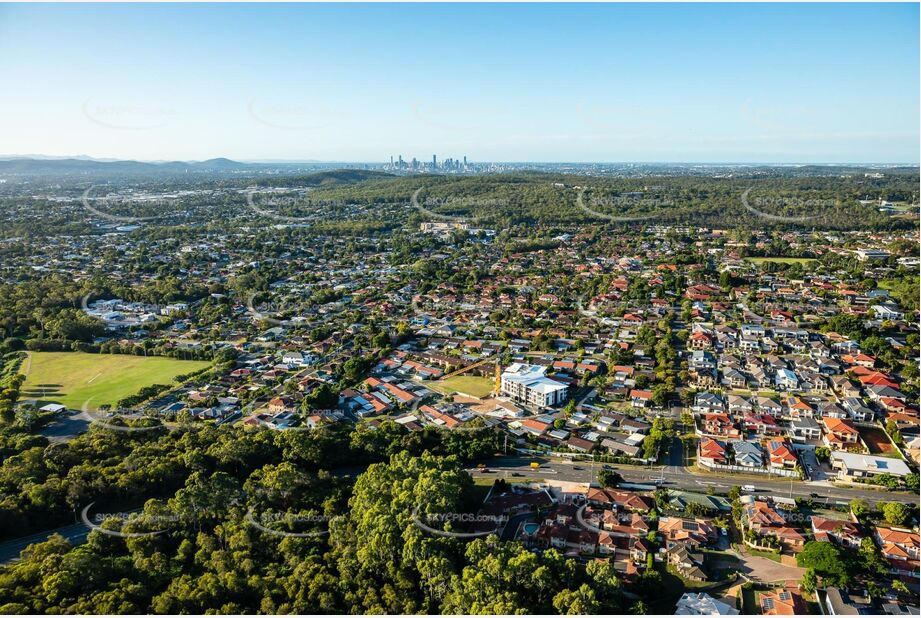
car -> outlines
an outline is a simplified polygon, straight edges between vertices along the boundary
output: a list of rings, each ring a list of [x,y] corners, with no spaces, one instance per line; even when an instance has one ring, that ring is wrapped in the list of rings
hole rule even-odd
[[[725,536],[728,535],[728,530],[725,528],[721,528],[720,531],[721,534]]]
[[[584,470],[585,469],[580,466],[573,466],[573,470],[577,470],[578,471]]]
[[[819,498],[819,494],[813,492],[809,494],[810,498]]]
[[[614,469],[613,466],[606,464],[604,464],[603,467],[604,470],[612,470]]]
[[[478,468],[480,473],[489,473],[490,471],[490,469],[486,467],[482,467],[484,468]]]

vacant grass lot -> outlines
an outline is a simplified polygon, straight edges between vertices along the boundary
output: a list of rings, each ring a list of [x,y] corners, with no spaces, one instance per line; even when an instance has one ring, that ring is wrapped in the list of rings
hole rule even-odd
[[[177,376],[193,372],[211,364],[207,361],[186,361],[162,357],[92,354],[77,352],[31,352],[19,370],[27,375],[21,394],[23,400],[38,400],[40,404],[59,403],[73,409],[80,409],[89,398],[89,409],[94,410],[104,404],[112,405],[123,398],[135,394],[143,387],[155,384],[172,384]]]
[[[494,385],[494,379],[486,377],[472,376],[456,376],[454,377],[426,384],[431,388],[442,393],[446,393],[457,392],[480,398],[486,397],[492,392]]]

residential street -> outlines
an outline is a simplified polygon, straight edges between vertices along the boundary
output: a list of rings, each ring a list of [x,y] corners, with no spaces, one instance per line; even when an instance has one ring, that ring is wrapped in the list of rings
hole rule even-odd
[[[818,500],[825,498],[846,502],[856,498],[862,498],[874,503],[881,501],[896,501],[906,503],[918,503],[918,496],[908,492],[891,492],[857,488],[832,487],[809,482],[768,479],[752,481],[747,476],[742,478],[729,474],[694,473],[679,465],[636,467],[614,464],[613,468],[622,475],[625,481],[636,483],[650,482],[663,478],[665,487],[705,493],[708,487],[714,487],[717,494],[726,494],[732,486],[753,484],[758,492],[793,498],[809,498],[812,493],[818,494]],[[594,481],[595,475],[603,464],[588,462],[569,462],[559,458],[509,456],[491,460],[488,464],[493,473],[509,479],[515,474],[528,478],[541,477],[551,480],[588,483]],[[542,464],[540,470],[532,470],[530,465],[535,460]]]

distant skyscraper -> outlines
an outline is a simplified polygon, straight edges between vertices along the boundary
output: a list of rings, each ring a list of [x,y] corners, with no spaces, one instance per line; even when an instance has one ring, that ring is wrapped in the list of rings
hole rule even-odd
[[[432,168],[433,170],[437,169],[437,164],[436,155],[433,154],[432,161]]]

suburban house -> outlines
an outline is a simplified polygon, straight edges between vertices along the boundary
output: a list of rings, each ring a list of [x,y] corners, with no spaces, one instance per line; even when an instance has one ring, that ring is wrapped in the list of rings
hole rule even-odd
[[[682,544],[695,547],[709,544],[716,541],[717,537],[716,530],[708,521],[701,519],[691,519],[676,517],[661,517],[659,521],[659,526],[658,530],[666,542],[666,548]]]
[[[921,542],[919,542],[919,534],[911,531],[893,528],[878,527],[874,531],[874,538],[880,547],[880,552],[888,561],[890,565],[890,573],[899,576],[907,576],[919,578],[919,556],[921,556]]]
[[[869,478],[883,474],[887,474],[892,476],[903,477],[912,472],[905,462],[900,459],[896,459],[842,451],[831,451],[831,466],[838,471],[838,479],[847,480],[854,478]]]
[[[758,468],[762,467],[763,463],[763,457],[761,447],[755,443],[743,440],[737,440],[732,442],[735,464],[739,466]]]
[[[699,582],[703,582],[707,580],[706,572],[703,570],[704,560],[704,556],[703,552],[697,552],[684,545],[677,544],[670,547],[667,551],[667,557],[668,563],[674,566],[685,579]]]
[[[768,443],[768,451],[770,466],[775,468],[790,469],[795,468],[797,464],[797,458],[791,446],[783,440],[773,440]]]
[[[805,418],[790,420],[791,436],[794,442],[800,442],[815,441],[821,439],[822,433],[820,425],[812,418],[807,417]]]
[[[736,438],[741,437],[741,433],[736,427],[731,417],[724,413],[705,414],[700,421],[700,428],[699,433],[723,438]]]
[[[740,610],[722,601],[717,600],[705,593],[691,593],[689,592],[682,595],[677,604],[675,615],[690,615],[707,616],[730,615],[738,615]]]
[[[785,588],[782,588],[760,593],[760,599],[761,611],[762,615],[772,616],[779,615],[798,615],[807,614],[806,605],[799,593],[797,591]]]
[[[703,465],[712,465],[717,464],[724,465],[728,464],[727,450],[725,444],[721,441],[709,438],[706,438],[700,441],[699,446],[698,460]]]
[[[859,432],[850,421],[831,417],[823,417],[822,422],[824,429],[823,442],[830,448],[840,450],[844,450],[849,448],[853,448],[859,444]]]
[[[860,547],[860,544],[863,537],[857,524],[848,520],[831,519],[818,516],[812,516],[811,521],[811,527],[816,541],[821,541],[832,542],[837,544],[856,549]]]

